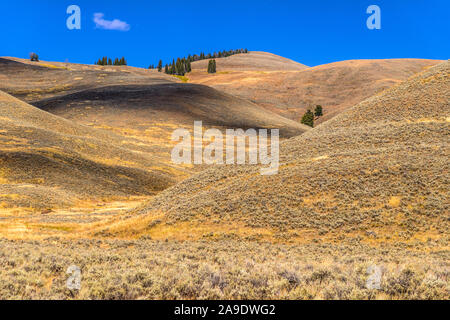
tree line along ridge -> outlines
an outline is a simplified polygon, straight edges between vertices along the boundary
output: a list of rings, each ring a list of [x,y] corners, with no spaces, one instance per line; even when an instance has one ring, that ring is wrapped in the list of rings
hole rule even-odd
[[[127,62],[125,58],[123,57],[119,59],[120,58],[115,58],[113,62],[112,59],[106,56],[102,58],[100,58],[96,63],[95,61],[95,65],[103,65],[101,66],[111,65],[118,66],[127,65]]]
[[[237,49],[233,50],[224,50],[220,52],[208,53],[201,52],[200,54],[189,55],[186,57],[180,57],[176,59],[173,59],[171,63],[164,65],[164,72],[167,74],[183,76],[187,73],[192,72],[191,63],[197,61],[209,59],[213,59],[227,57],[237,54],[248,53],[248,49]],[[159,72],[162,72],[163,68],[163,62],[164,61],[160,60],[157,66],[151,65],[150,64],[149,69],[158,69]],[[214,61],[214,72],[209,72],[213,70],[212,67],[210,70],[211,61],[208,66],[208,73],[215,73],[215,59]]]

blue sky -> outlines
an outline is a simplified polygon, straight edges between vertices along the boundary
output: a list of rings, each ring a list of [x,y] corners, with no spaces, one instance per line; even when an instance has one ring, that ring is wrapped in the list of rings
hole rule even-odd
[[[37,52],[41,59],[51,61],[66,61],[78,63],[92,63],[102,56],[118,57],[125,56],[130,65],[142,67],[157,63],[159,59],[169,62],[172,58],[202,51],[211,52],[226,49],[246,48],[250,50],[271,52],[311,66],[342,60],[369,58],[415,58],[448,59],[450,50],[450,0],[400,0],[340,1],[242,0],[210,1],[196,0],[179,1],[141,0],[115,1],[55,0],[33,1],[15,0],[2,3],[0,11],[0,56],[28,57],[29,52]],[[369,30],[366,26],[367,15],[366,10],[370,4],[377,4],[381,10],[381,30]],[[66,26],[67,7],[74,4],[81,8],[81,30],[68,30]],[[103,25],[116,26],[122,26],[122,30],[107,30],[97,27],[94,21],[94,13],[102,13]]]

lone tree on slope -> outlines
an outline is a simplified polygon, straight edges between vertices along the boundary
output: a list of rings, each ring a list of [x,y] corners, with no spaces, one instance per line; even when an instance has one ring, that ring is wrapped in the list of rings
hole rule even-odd
[[[28,56],[30,56],[30,60],[33,61],[39,62],[39,58],[37,54],[33,52]]]
[[[303,116],[301,120],[301,123],[307,125],[311,127],[314,127],[314,115],[312,111],[308,109],[306,113]]]

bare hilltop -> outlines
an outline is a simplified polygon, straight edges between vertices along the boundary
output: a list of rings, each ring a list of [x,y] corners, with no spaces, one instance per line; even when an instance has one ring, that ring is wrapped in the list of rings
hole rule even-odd
[[[300,71],[308,68],[309,67],[294,61],[271,53],[255,51],[244,53],[216,59],[218,69],[225,71],[279,71]],[[207,70],[208,60],[201,60],[192,63],[192,70]]]

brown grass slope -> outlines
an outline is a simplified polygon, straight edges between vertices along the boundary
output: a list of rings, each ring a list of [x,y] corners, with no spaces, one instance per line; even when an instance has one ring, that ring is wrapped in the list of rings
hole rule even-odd
[[[178,82],[177,78],[156,71],[126,66],[105,66],[87,65],[44,61],[38,62],[33,62],[22,59],[8,57],[0,58],[0,90],[8,93],[27,102],[28,102],[75,92],[81,90],[110,85],[131,84],[154,84]]]
[[[40,110],[0,91],[0,207],[52,208],[71,205],[78,200],[150,195],[166,188],[174,182],[174,176],[170,173],[171,167],[156,168],[158,164],[146,151],[137,147],[133,150],[127,147],[134,145],[132,140],[128,141],[111,133],[82,126]]]
[[[265,52],[254,51],[244,54],[238,54],[223,58],[216,59],[217,71],[228,71],[232,70],[241,71],[269,71],[273,70],[280,71],[287,71],[302,70],[308,68],[307,66],[286,58],[273,54]],[[192,63],[192,70],[207,70],[209,59],[198,61]]]
[[[212,168],[190,178],[161,193],[145,205],[129,214],[131,218],[110,226],[108,230],[120,234],[149,234],[155,237],[182,238],[188,235],[194,238],[224,236],[281,238],[302,241],[338,241],[346,239],[393,242],[434,240],[442,247],[448,246],[449,216],[449,173],[450,62],[444,62],[411,79],[365,101],[316,128],[283,143],[280,150],[281,166],[278,175],[261,176],[257,166],[220,166]]]
[[[46,99],[33,103],[37,107],[68,119],[79,121],[85,119],[113,127],[132,128],[140,128],[144,131],[159,123],[173,124],[172,130],[177,125],[192,126],[195,120],[202,120],[206,126],[220,126],[234,128],[278,128],[283,136],[291,137],[300,134],[309,129],[308,127],[263,109],[249,102],[218,91],[212,88],[201,85],[171,83],[173,84],[111,86],[86,90],[59,97]],[[166,138],[170,140],[170,135]]]
[[[190,82],[208,85],[222,91],[251,101],[265,108],[291,119],[299,121],[307,109],[313,109],[318,103],[324,107],[324,117],[320,118],[317,123],[322,122],[329,119],[350,107],[377,93],[403,81],[422,70],[443,61],[416,59],[355,60],[337,62],[304,69],[299,71],[270,69],[256,71],[250,71],[246,68],[228,68],[220,63],[222,59],[218,59],[218,73],[211,75],[206,72],[206,67],[201,70],[195,69],[188,76]]]

